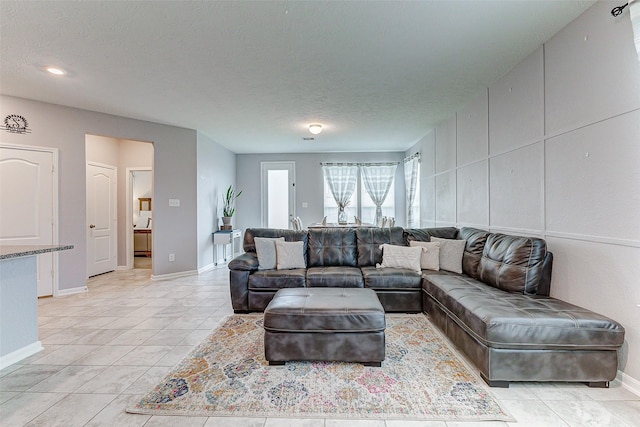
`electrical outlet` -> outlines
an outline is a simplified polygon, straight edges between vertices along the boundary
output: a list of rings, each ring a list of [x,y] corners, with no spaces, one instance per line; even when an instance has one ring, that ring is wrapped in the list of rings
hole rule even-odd
[[[175,260],[175,254],[171,253],[168,256],[169,263],[170,262],[174,262]]]
[[[180,199],[169,199],[169,206],[172,207],[179,207],[180,205]]]

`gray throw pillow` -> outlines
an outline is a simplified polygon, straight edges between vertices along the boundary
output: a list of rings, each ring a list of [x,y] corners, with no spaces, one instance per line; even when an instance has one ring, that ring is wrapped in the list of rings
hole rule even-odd
[[[277,257],[277,270],[286,269],[306,268],[306,265],[304,257],[304,242],[300,241],[294,242],[275,241]]]
[[[439,265],[439,269],[462,274],[462,260],[466,244],[466,240],[448,239],[439,238],[435,237],[431,237],[431,242],[440,242]]]
[[[261,270],[276,269],[276,250],[275,241],[284,241],[284,237],[276,238],[267,238],[255,237],[254,239],[256,250],[256,252],[259,264],[258,269]]]

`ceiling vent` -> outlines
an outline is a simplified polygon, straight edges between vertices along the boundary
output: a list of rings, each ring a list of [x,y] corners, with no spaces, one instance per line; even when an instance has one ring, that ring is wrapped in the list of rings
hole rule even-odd
[[[302,139],[305,141],[313,141],[316,139],[313,137],[303,137]]]

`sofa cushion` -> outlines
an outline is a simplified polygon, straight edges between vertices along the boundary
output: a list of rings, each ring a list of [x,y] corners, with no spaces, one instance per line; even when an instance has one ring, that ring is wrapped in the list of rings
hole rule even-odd
[[[535,294],[539,283],[544,273],[544,260],[547,252],[546,247],[546,242],[542,239],[500,234],[490,234],[487,239],[479,265],[478,272],[478,277],[481,281],[504,291],[531,294]]]
[[[368,267],[361,267],[362,274],[364,282],[364,286],[376,290],[395,290],[420,289],[422,284],[422,277],[420,273],[408,269],[390,268],[379,269],[370,266]]]
[[[312,267],[307,270],[307,277],[306,279],[307,287],[333,287],[356,288],[360,288],[365,287],[360,269],[356,267],[337,267]]]
[[[318,229],[310,229],[308,232],[309,237],[308,244],[308,267],[347,266],[356,267],[357,261],[356,235],[354,230],[349,228],[322,228]]]
[[[462,265],[462,269],[464,273],[473,278],[478,278],[478,268],[486,241],[490,233],[484,230],[468,227],[462,227],[459,232],[459,238],[466,241],[466,245],[463,256]]]
[[[301,287],[305,287],[306,283],[306,269],[297,269],[293,270],[261,270],[253,272],[248,279],[248,289],[258,289],[262,290]]]
[[[615,349],[622,344],[624,337],[624,329],[616,322],[591,311],[553,298],[504,292],[469,277],[447,273],[429,271],[423,274],[423,289],[432,298],[452,317],[454,321],[478,341],[489,347],[509,349],[560,349],[575,350],[598,349]]]
[[[383,244],[400,245],[406,246],[402,227],[380,228],[373,227],[369,228],[356,228],[357,244],[357,265],[361,267],[368,266],[374,266],[378,263],[382,263],[382,251],[379,246]]]

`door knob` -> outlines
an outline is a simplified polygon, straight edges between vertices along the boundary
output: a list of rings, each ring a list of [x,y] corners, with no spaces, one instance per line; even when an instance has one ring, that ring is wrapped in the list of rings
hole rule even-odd
[[[89,227],[91,229],[95,228],[96,226],[94,224],[90,224]]]

